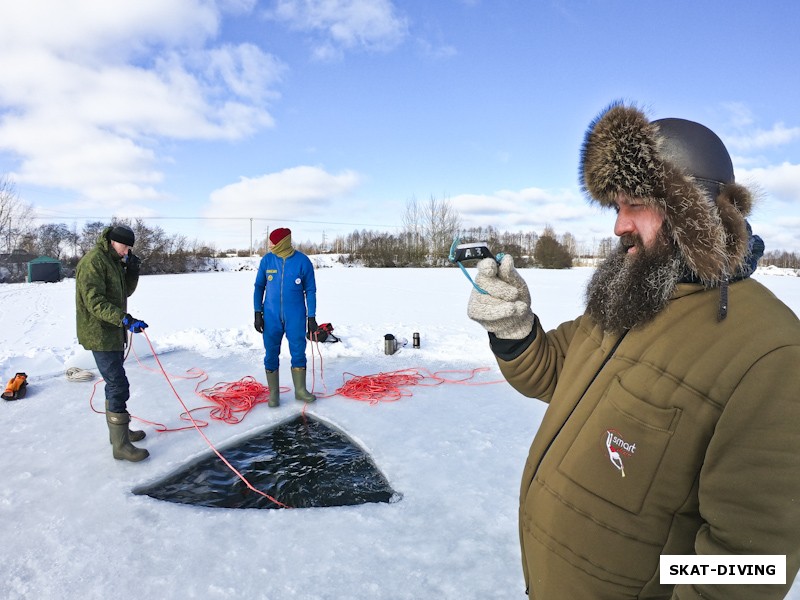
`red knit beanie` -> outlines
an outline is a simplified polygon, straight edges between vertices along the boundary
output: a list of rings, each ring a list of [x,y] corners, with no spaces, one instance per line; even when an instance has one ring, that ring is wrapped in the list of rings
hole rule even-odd
[[[274,245],[278,243],[283,239],[291,234],[291,230],[287,228],[277,228],[269,235],[269,239],[270,243]]]

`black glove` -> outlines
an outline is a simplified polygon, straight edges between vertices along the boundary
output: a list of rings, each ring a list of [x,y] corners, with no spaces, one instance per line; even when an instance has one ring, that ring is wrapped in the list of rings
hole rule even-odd
[[[131,314],[126,314],[122,321],[122,324],[125,329],[134,333],[139,333],[148,327],[147,323],[141,320],[134,318]]]
[[[135,255],[129,250],[126,258],[125,265],[128,272],[132,274],[138,274],[140,269],[141,259]]]
[[[312,340],[316,340],[316,334],[318,327],[315,317],[308,317],[307,322],[307,327],[308,339]]]
[[[264,321],[263,312],[259,311],[255,311],[254,320],[254,327],[258,333],[263,333],[264,329]]]

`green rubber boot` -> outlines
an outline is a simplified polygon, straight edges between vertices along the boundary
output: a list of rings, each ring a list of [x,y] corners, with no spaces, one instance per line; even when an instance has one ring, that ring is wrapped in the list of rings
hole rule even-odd
[[[129,440],[132,442],[136,442],[140,441],[146,437],[146,433],[141,430],[129,430]],[[108,400],[106,400],[105,409],[107,413],[109,409]],[[109,442],[112,443],[111,436],[109,436]]]
[[[118,460],[127,460],[133,462],[138,462],[147,458],[150,454],[146,449],[138,448],[132,445],[129,436],[128,426],[131,418],[127,412],[121,413],[106,412],[106,417],[112,445],[114,458]]]
[[[268,407],[278,407],[280,403],[279,398],[280,393],[279,378],[279,373],[277,370],[271,371],[265,369],[267,384],[269,391],[269,396]]]
[[[310,403],[315,401],[316,397],[306,389],[306,368],[292,368],[291,371],[293,383],[295,390],[295,399],[303,402]]]

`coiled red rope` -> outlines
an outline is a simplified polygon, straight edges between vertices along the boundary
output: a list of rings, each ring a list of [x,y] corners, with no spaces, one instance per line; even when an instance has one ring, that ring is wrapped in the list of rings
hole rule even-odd
[[[242,421],[245,417],[257,404],[267,402],[269,397],[269,389],[251,376],[246,376],[235,382],[221,382],[209,388],[195,392],[201,397],[214,404],[210,412],[210,417],[231,424],[236,424]]]
[[[443,370],[432,373],[425,368],[411,368],[373,375],[357,375],[347,372],[343,373],[343,385],[330,394],[316,394],[317,398],[327,398],[339,395],[344,397],[374,405],[384,402],[394,402],[413,395],[407,388],[418,385],[423,386],[435,386],[445,383],[467,385],[485,385],[505,383],[505,379],[483,382],[473,380],[478,374],[489,370],[486,366],[469,370]],[[316,358],[318,353],[320,364],[320,378],[324,384],[322,355],[319,351],[318,342],[312,342],[312,393],[316,382],[314,378]],[[456,380],[443,376],[448,373],[464,375]]]
[[[343,373],[344,384],[334,392],[331,396],[339,395],[373,405],[383,402],[394,402],[413,395],[409,388],[415,386],[423,386],[432,387],[446,383],[466,385],[487,385],[505,382],[499,381],[478,382],[473,380],[477,374],[488,370],[488,368],[482,367],[466,371],[440,371],[432,373],[426,369],[420,368],[411,368],[373,375],[360,376],[347,372]],[[458,379],[451,379],[443,376],[444,373],[458,373],[466,375]]]
[[[195,394],[208,401],[212,405],[189,409],[184,403],[163,366],[146,332],[142,330],[159,369],[152,369],[143,365],[134,351],[138,365],[146,370],[162,373],[183,409],[180,418],[191,422],[187,427],[172,428],[131,415],[135,420],[152,425],[159,432],[178,431],[193,428],[200,434],[211,449],[242,481],[249,489],[263,496],[282,508],[291,508],[271,496],[257,489],[223,457],[201,429],[209,423],[195,419],[191,413],[208,409],[210,418],[230,424],[239,424],[256,405],[268,401],[269,388],[248,375],[235,382],[221,382],[209,388],[198,390],[199,386],[209,378],[203,370],[195,368],[189,369],[184,376],[171,376],[180,379],[200,378],[195,388]],[[362,376],[347,372],[343,373],[343,385],[331,394],[317,394],[317,398],[340,396],[374,405],[384,402],[394,402],[413,395],[409,388],[415,386],[437,386],[445,383],[465,385],[486,385],[502,383],[506,380],[481,382],[473,380],[478,374],[490,370],[485,367],[468,370],[447,370],[432,372],[422,368],[413,368]],[[312,342],[312,393],[316,386],[315,372],[316,354],[320,357],[320,380],[324,384],[322,355]],[[89,401],[91,409],[96,413],[104,414],[93,407],[92,400],[100,380],[95,383]],[[456,379],[445,377],[446,372],[464,375]],[[128,352],[133,347],[131,335]],[[304,416],[307,405],[305,403],[302,410]],[[281,388],[282,393],[289,388]]]

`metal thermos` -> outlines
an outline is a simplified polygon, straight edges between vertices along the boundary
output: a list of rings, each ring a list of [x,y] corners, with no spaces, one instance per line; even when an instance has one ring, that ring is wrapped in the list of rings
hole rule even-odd
[[[418,332],[414,332],[413,335],[413,348],[418,349],[420,348],[420,335]]]
[[[385,349],[385,354],[389,355],[394,354],[397,349],[397,342],[393,334],[385,334],[384,338],[385,342],[384,351]]]

